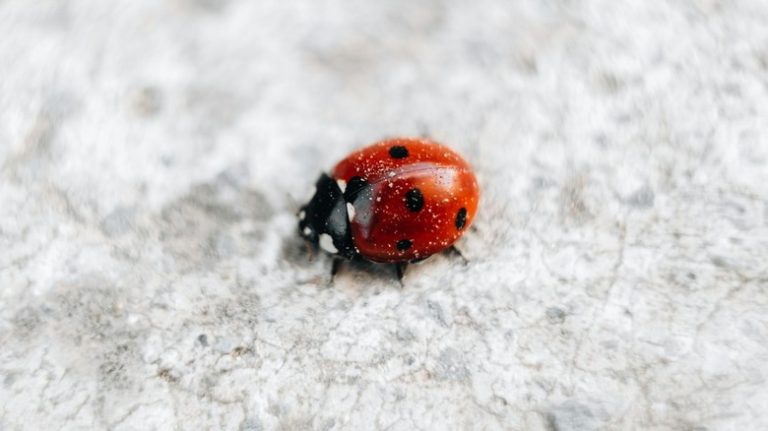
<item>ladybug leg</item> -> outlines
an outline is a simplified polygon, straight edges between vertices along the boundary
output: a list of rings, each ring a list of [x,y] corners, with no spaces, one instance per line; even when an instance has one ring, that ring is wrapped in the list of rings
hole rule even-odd
[[[402,280],[404,276],[408,266],[408,262],[400,262],[395,264],[396,274],[397,272],[398,281],[400,282],[401,286],[403,285],[403,281]]]
[[[447,250],[452,254],[456,255],[460,258],[461,258],[464,263],[464,264],[468,264],[470,262],[456,246],[452,246]]]
[[[307,242],[304,243],[305,250],[308,256],[309,261],[313,261],[315,257],[315,251],[311,244]]]
[[[332,283],[335,277],[335,276],[339,271],[343,261],[343,259],[339,258],[334,258],[332,262],[331,271],[331,281]]]

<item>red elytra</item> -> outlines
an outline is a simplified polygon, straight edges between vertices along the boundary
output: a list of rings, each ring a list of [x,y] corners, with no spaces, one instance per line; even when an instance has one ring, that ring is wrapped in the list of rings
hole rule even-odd
[[[316,184],[316,192],[311,201],[301,209],[299,229],[302,236],[330,253],[350,259],[361,258],[376,262],[401,264],[420,260],[451,247],[472,224],[479,203],[479,187],[471,167],[459,154],[447,147],[429,139],[409,138],[396,138],[382,141],[353,152],[337,164],[330,175],[323,174]]]

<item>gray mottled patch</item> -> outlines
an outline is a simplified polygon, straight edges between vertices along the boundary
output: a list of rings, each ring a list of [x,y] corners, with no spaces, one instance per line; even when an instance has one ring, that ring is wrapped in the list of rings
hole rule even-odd
[[[68,91],[54,91],[46,97],[43,107],[43,112],[55,121],[60,122],[79,113],[81,106],[81,102],[76,94]]]
[[[655,194],[652,188],[646,185],[642,187],[630,195],[627,201],[628,204],[634,207],[643,209],[653,207],[655,199]]]
[[[542,176],[536,176],[531,179],[531,184],[533,188],[538,190],[545,189],[555,186],[557,184],[552,179]]]
[[[158,370],[157,377],[169,383],[177,383],[180,377],[178,371],[170,368],[162,368]]]
[[[17,336],[22,339],[30,336],[41,325],[43,321],[39,310],[30,306],[26,306],[16,312],[11,321],[13,325]]]
[[[225,127],[231,126],[241,114],[244,108],[244,102],[241,95],[234,92],[228,87],[216,85],[195,84],[187,90],[185,107],[188,113],[196,119],[193,123],[198,131],[209,134],[213,134]]]
[[[449,380],[464,381],[468,379],[470,375],[463,356],[460,352],[452,348],[447,348],[441,352],[438,358],[437,366],[435,370],[435,374],[438,379]]]
[[[596,410],[586,404],[571,400],[569,400],[553,408],[548,412],[547,417],[548,424],[550,429],[561,431],[576,431],[602,429],[601,423],[608,419],[607,414],[599,409]]]
[[[0,171],[10,173],[18,180],[26,180],[37,178],[47,170],[42,169],[50,159],[53,142],[58,130],[59,126],[58,122],[49,113],[41,113],[30,126],[24,138],[23,146],[17,152],[10,155],[4,162]]]
[[[6,388],[11,388],[21,375],[22,374],[21,372],[4,370],[3,386]]]
[[[161,91],[158,88],[150,86],[144,86],[137,89],[133,95],[131,102],[131,105],[135,113],[142,117],[151,117],[157,114],[161,111],[163,104],[163,100]]]
[[[399,327],[396,333],[396,335],[397,339],[402,342],[408,344],[412,342],[415,338],[415,336],[411,330],[407,328],[403,327]]]
[[[83,359],[73,365],[73,374],[84,373],[94,377],[100,392],[104,397],[94,401],[96,411],[105,412],[109,410],[112,398],[117,393],[128,391],[134,393],[140,385],[142,364],[137,343],[143,336],[142,326],[129,324],[127,309],[128,303],[126,287],[118,288],[107,280],[96,276],[91,276],[56,285],[53,290],[45,299],[46,318],[57,322],[56,326],[51,326],[51,335],[57,341],[52,344],[56,350],[68,355],[75,354]]]
[[[99,360],[99,364],[97,368],[98,376],[98,380],[102,387],[117,391],[124,390],[131,388],[136,384],[136,375],[132,369],[137,359],[134,349],[135,347],[128,344],[117,344],[113,349],[105,353]]]
[[[439,303],[431,301],[427,301],[426,303],[429,315],[437,321],[443,326],[447,327],[448,325],[446,321],[444,312],[442,307]]]
[[[114,336],[116,332],[125,330],[123,324],[125,316],[123,305],[125,301],[124,296],[124,291],[118,289],[107,280],[94,276],[81,278],[77,280],[57,285],[46,300],[52,316],[63,323],[56,329],[60,332],[81,339],[106,339]]]
[[[259,240],[264,236],[263,225],[257,223],[265,221],[272,216],[273,210],[263,194],[256,190],[249,189],[242,184],[247,173],[235,171],[221,173],[213,182],[195,185],[188,194],[166,206],[160,214],[160,239],[164,250],[172,256],[178,264],[187,269],[203,266],[209,266],[236,253],[258,253]],[[245,229],[244,225],[253,226]]]
[[[308,416],[300,415],[290,415],[281,419],[280,422],[276,430],[283,431],[309,431],[313,429],[312,424],[312,417]]]
[[[300,266],[307,265],[310,258],[310,248],[309,244],[297,234],[286,236],[283,240],[280,255],[280,264],[287,264],[291,266]]]
[[[73,115],[77,113],[80,107],[80,101],[73,95],[67,92],[53,91],[45,97],[39,112],[33,117],[23,138],[23,143],[17,151],[11,154],[0,166],[0,173],[9,172],[18,180],[38,179],[49,173],[46,167],[50,162],[55,160],[55,143],[60,130]]]
[[[336,424],[336,420],[333,418],[328,418],[323,421],[319,428],[320,430],[327,431],[333,429]]]
[[[183,4],[200,11],[210,13],[219,13],[223,12],[230,3],[231,0],[181,0]]]
[[[546,316],[548,320],[552,323],[563,323],[566,317],[566,313],[562,309],[555,307],[549,307],[546,311]]]
[[[135,215],[136,212],[134,208],[124,207],[118,207],[111,212],[101,221],[100,226],[102,232],[111,237],[118,237],[127,233],[133,228]]]
[[[206,347],[209,345],[208,342],[208,338],[206,334],[200,334],[197,338],[196,340],[201,346]]]
[[[264,428],[262,423],[260,419],[256,417],[250,417],[243,420],[239,427],[239,431],[262,431]]]
[[[561,207],[561,214],[565,219],[569,219],[578,223],[584,222],[594,217],[586,201],[584,191],[588,180],[583,176],[577,176],[572,178],[562,187],[560,203]]]
[[[208,250],[219,259],[226,259],[236,254],[237,246],[234,238],[229,234],[225,232],[218,232],[208,238]]]
[[[615,74],[608,72],[606,72],[599,75],[598,86],[599,88],[607,93],[612,94],[620,92],[623,88],[625,84],[620,77]]]
[[[261,309],[261,299],[257,294],[249,293],[244,293],[233,298],[225,300],[215,306],[216,317],[223,322],[235,322],[239,321],[245,324],[246,326],[258,323]]]

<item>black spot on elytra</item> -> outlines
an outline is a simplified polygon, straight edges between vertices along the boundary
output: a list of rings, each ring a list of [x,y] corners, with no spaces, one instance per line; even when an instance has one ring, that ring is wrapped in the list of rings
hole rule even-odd
[[[344,197],[347,202],[353,202],[360,191],[364,189],[368,186],[368,181],[363,178],[358,176],[354,176],[349,180],[346,188],[344,193]]]
[[[396,245],[396,246],[399,251],[404,251],[409,249],[412,245],[412,241],[407,239],[403,239],[399,241],[398,241]]]
[[[389,153],[392,158],[399,159],[405,158],[409,156],[409,153],[406,147],[402,146],[394,146],[389,149]]]
[[[405,204],[408,209],[412,212],[418,212],[423,208],[424,204],[424,198],[422,192],[417,188],[413,188],[406,193],[405,200]]]
[[[467,211],[466,208],[461,207],[458,212],[456,216],[455,225],[458,230],[460,230],[464,228],[466,224]]]

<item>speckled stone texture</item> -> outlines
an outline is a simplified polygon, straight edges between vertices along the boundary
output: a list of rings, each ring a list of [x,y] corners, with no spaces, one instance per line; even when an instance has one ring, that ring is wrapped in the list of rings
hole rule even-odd
[[[247,1],[225,0],[1,0],[0,15],[0,430],[219,430],[768,430],[768,3],[764,0],[617,1],[613,0],[364,0]],[[410,269],[401,289],[389,268],[361,265],[346,269],[329,285],[329,258],[310,259],[296,233],[296,214],[318,174],[354,148],[392,135],[427,135],[457,148],[475,167],[484,192],[476,228],[459,243],[471,263],[440,255]]]

